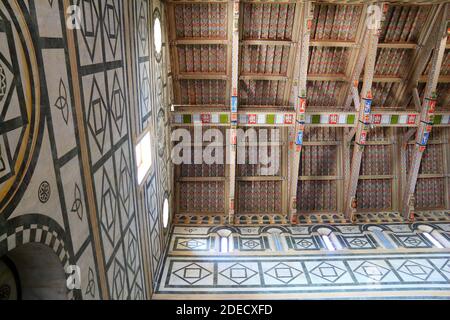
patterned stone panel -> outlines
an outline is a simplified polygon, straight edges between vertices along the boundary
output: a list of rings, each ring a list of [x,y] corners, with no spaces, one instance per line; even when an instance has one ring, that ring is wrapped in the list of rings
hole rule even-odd
[[[261,298],[275,297],[292,299],[326,297],[334,300],[337,296],[348,299],[371,299],[387,295],[405,299],[421,297],[447,299],[450,288],[448,284],[449,275],[448,268],[449,264],[448,253],[411,253],[407,254],[383,253],[384,254],[347,255],[343,254],[330,256],[326,254],[317,255],[312,258],[307,255],[296,257],[285,255],[273,257],[269,256],[257,257],[227,256],[218,260],[217,256],[201,257],[180,257],[172,256],[167,259],[163,274],[163,279],[158,288],[157,294],[164,294],[175,297],[188,297],[193,294],[207,296],[213,292],[227,299],[239,299],[251,294]]]
[[[106,80],[104,73],[97,73],[83,77],[82,82],[85,100],[84,99],[85,111],[85,119],[88,129],[89,144],[90,144],[91,161],[95,163],[101,159],[111,148],[111,130],[109,124],[110,109],[107,103]]]
[[[81,19],[80,29],[73,31],[74,38],[66,37],[68,33],[63,1],[1,1],[0,8],[0,136],[0,189],[20,172],[28,177],[17,193],[23,201],[10,201],[5,211],[3,207],[9,199],[3,199],[0,203],[2,214],[12,219],[0,219],[0,252],[4,253],[4,230],[20,222],[17,226],[23,233],[13,246],[36,240],[54,248],[63,265],[76,264],[81,267],[82,289],[71,294],[76,298],[94,299],[105,298],[103,288],[109,289],[108,296],[114,299],[141,299],[147,296],[142,271],[142,252],[136,208],[136,195],[132,133],[130,128],[132,108],[136,108],[138,135],[147,124],[155,124],[158,138],[165,136],[160,128],[168,124],[160,112],[151,113],[152,103],[159,106],[167,102],[167,77],[150,64],[150,22],[151,4],[158,5],[158,1],[139,0],[131,2],[119,0],[77,0],[72,3],[80,7]],[[158,182],[157,207],[151,236],[153,244],[152,257],[159,260],[163,251],[161,226],[158,214],[169,180],[167,166],[158,167]],[[126,36],[135,36],[136,51],[129,65],[125,58]],[[133,11],[131,25],[125,26],[126,5]],[[88,203],[88,184],[92,185],[94,202]],[[88,147],[81,149],[82,130],[86,135]],[[93,233],[99,233],[101,241],[94,246]],[[154,153],[159,155],[165,144],[158,143]],[[81,105],[75,105],[74,96],[81,95]],[[17,160],[37,165],[21,167]],[[107,283],[100,283],[101,274],[106,275]],[[95,213],[99,228],[91,222]],[[152,271],[155,275],[159,261],[155,262]],[[100,246],[102,256],[93,251]],[[90,176],[84,176],[84,169],[89,169]],[[136,90],[132,92],[130,84],[136,84]],[[80,121],[74,122],[76,112]],[[136,81],[127,78],[134,75]],[[153,83],[153,76],[159,82]],[[129,70],[134,65],[136,70]],[[166,159],[163,153],[160,158]]]

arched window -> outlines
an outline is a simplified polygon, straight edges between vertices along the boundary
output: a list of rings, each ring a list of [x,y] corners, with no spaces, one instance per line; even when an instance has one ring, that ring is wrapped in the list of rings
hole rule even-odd
[[[222,253],[229,253],[233,251],[233,243],[232,234],[231,230],[227,229],[222,229],[217,232],[217,233],[219,237],[219,252]]]
[[[394,249],[398,247],[390,240],[390,239],[388,235],[384,232],[382,228],[376,226],[372,226],[367,229],[375,236],[375,237],[382,246],[387,249]]]
[[[136,144],[136,157],[137,173],[138,184],[141,185],[144,181],[145,178],[148,174],[150,170],[152,163],[152,152],[151,148],[152,144],[150,132],[147,132],[140,141]]]
[[[450,247],[449,244],[450,244],[438,231],[431,227],[426,225],[420,225],[419,224],[418,229],[424,237],[428,240],[437,248],[442,249],[446,247]]]
[[[267,231],[271,236],[273,243],[275,252],[276,251],[280,251],[278,252],[285,251],[283,244],[283,240],[281,235],[282,233],[282,231],[280,229],[276,228],[272,228]]]
[[[343,249],[342,245],[337,237],[332,231],[331,229],[327,228],[319,228],[317,232],[321,237],[324,244],[327,249],[327,250],[332,251],[339,250]]]
[[[159,10],[155,10],[154,14],[153,25],[153,37],[155,50],[156,60],[159,62],[161,58],[162,48],[162,35],[161,16]]]
[[[163,206],[163,225],[165,229],[168,227],[170,215],[169,208],[169,202],[167,198],[165,198]]]

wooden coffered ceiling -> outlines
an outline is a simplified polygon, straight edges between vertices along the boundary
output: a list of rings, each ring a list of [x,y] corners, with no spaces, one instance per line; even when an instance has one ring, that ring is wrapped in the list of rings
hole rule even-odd
[[[413,113],[417,119],[411,127],[419,128],[420,110],[432,65],[432,57],[436,52],[437,34],[450,16],[450,7],[441,1],[391,1],[379,3],[384,12],[381,27],[377,32],[376,43],[369,45],[371,40],[366,21],[368,8],[372,2],[362,1],[240,1],[236,6],[234,1],[193,1],[166,1],[172,70],[174,102],[172,122],[174,126],[190,127],[202,114],[209,113],[217,120],[204,123],[224,130],[233,126],[230,108],[233,91],[233,71],[237,79],[239,126],[248,126],[248,115],[263,115],[262,126],[282,128],[281,165],[279,173],[269,177],[260,175],[257,168],[245,165],[237,168],[227,165],[183,165],[176,168],[177,214],[184,217],[198,215],[195,219],[221,223],[229,219],[240,219],[241,215],[255,215],[255,223],[267,218],[273,222],[286,222],[294,213],[291,195],[296,195],[297,211],[301,211],[298,197],[317,189],[296,189],[307,181],[316,179],[316,185],[329,184],[319,192],[329,192],[336,197],[335,204],[324,209],[331,212],[344,212],[349,199],[346,176],[355,165],[349,153],[338,151],[334,164],[338,168],[324,169],[325,175],[311,173],[305,179],[305,154],[299,155],[292,148],[296,128],[294,123],[286,123],[286,115],[297,116],[295,108],[297,98],[300,94],[303,76],[306,81],[307,115],[304,154],[322,146],[322,151],[317,151],[323,158],[329,151],[331,159],[333,146],[341,146],[358,132],[358,111],[360,99],[366,85],[373,96],[372,108],[382,115],[390,116],[383,134],[396,136],[403,128],[393,129],[388,127],[403,126],[391,119]],[[437,81],[437,111],[444,115],[450,112],[450,38],[443,49]],[[322,120],[331,113],[346,120],[339,125]],[[367,68],[369,54],[374,58],[373,70]],[[306,63],[306,74],[301,72],[300,63]],[[295,161],[300,161],[298,179]],[[307,38],[307,54],[302,53],[305,43]],[[233,53],[238,58],[233,69]],[[295,187],[290,186],[290,179],[295,179]],[[399,203],[390,209],[401,210]]]

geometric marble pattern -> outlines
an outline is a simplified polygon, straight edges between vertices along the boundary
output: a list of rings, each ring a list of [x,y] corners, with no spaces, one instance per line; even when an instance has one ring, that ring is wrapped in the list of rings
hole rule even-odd
[[[297,236],[296,237],[292,237],[291,236],[290,241],[293,245],[293,247],[297,250],[320,250],[320,245],[318,240],[313,236],[305,236],[301,237]]]
[[[394,236],[398,241],[401,245],[407,248],[423,248],[432,247],[432,245],[425,239],[418,234],[417,235],[413,234],[409,234],[407,235],[396,235]]]
[[[260,237],[256,238],[253,238],[239,237],[239,241],[240,247],[238,248],[242,251],[259,251],[264,250],[265,246],[264,245],[264,238]]]
[[[365,235],[363,236],[342,236],[342,238],[346,243],[349,248],[354,249],[369,249],[376,248],[376,245],[374,240],[372,240],[370,236]]]
[[[372,225],[328,225],[336,236],[337,241],[341,244],[343,250],[358,251],[377,250],[386,249],[390,250],[395,249],[394,244],[403,249],[423,249],[430,248],[437,249],[429,240],[424,237],[418,229],[419,224],[389,224],[377,225],[385,231],[380,235],[369,230]],[[190,252],[207,251],[211,254],[219,252],[219,246],[215,241],[218,236],[213,227],[203,226],[180,226],[173,227],[170,253],[192,251]],[[280,241],[285,243],[287,250],[292,251],[312,252],[327,250],[321,236],[317,232],[318,226],[312,225],[310,226],[280,226]],[[273,252],[278,251],[274,246],[273,236],[265,231],[264,226],[254,227],[234,226],[232,228],[234,243],[234,253],[259,252]],[[444,223],[427,224],[443,236],[447,237],[448,224]]]
[[[281,255],[277,256],[263,255],[257,257],[251,256],[204,256],[180,257],[170,256],[166,258],[162,276],[156,292],[156,297],[170,298],[172,294],[186,299],[182,294],[220,294],[236,297],[245,294],[261,294],[270,293],[270,297],[275,298],[278,294],[292,298],[303,298],[318,294],[322,297],[334,297],[334,295],[343,295],[348,298],[374,297],[385,293],[399,298],[412,296],[450,299],[450,253],[434,252],[418,252],[413,253],[331,254],[316,254],[304,256]]]
[[[207,238],[187,238],[177,237],[175,240],[175,250],[196,251],[208,250],[209,248],[209,239]]]
[[[379,225],[402,250],[384,248],[379,244],[375,234],[368,229],[370,225],[348,225],[330,226],[344,249],[327,251],[318,232],[318,226],[281,226],[279,237],[286,245],[280,250],[274,250],[272,238],[266,226],[254,227],[231,227],[234,243],[234,249],[231,253],[221,254],[214,243],[207,243],[217,237],[217,228],[204,226],[174,226],[172,230],[171,249],[165,259],[154,297],[163,299],[180,298],[188,299],[197,298],[207,298],[214,294],[220,299],[240,299],[241,295],[250,294],[255,298],[284,299],[328,298],[333,299],[339,298],[360,299],[377,297],[450,299],[450,251],[428,246],[427,240],[417,231],[418,225],[414,224],[404,225]],[[449,224],[428,224],[441,233],[450,228]],[[189,255],[184,254],[191,247]],[[210,250],[197,250],[204,247]]]

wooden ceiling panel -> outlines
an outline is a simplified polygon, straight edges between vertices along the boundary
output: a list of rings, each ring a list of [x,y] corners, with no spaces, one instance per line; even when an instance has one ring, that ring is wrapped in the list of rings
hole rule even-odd
[[[448,50],[445,50],[444,56],[441,69],[440,71],[440,75],[445,76],[449,76],[450,74],[450,49],[446,49]],[[431,60],[431,56],[430,58],[426,68],[423,73],[423,75],[428,75],[430,70]]]
[[[278,3],[267,3],[263,4],[257,3],[244,3],[242,16],[243,22],[243,26],[242,35],[243,39],[248,40],[262,39],[267,40],[292,40],[295,11],[296,4]]]
[[[307,88],[308,102],[310,107],[329,107],[335,109],[338,105],[339,94],[344,85],[344,82],[332,81],[308,81]]]
[[[200,38],[215,39],[227,39],[227,3],[183,3],[174,5],[175,17],[175,27],[177,39],[196,39]]]
[[[240,80],[240,97],[241,105],[264,106],[284,106],[288,103],[284,98],[284,94],[286,87],[286,81],[257,80]]]
[[[351,41],[355,41],[358,27],[362,11],[362,5],[345,5],[323,4],[322,3],[314,6],[314,15],[311,36],[311,40],[330,40]]]
[[[340,74],[344,74],[348,64],[350,51],[348,48],[336,47],[311,47],[310,50],[310,56],[309,69],[308,74],[312,75],[321,74],[329,74],[333,75]]]
[[[179,104],[188,105],[225,105],[226,99],[226,81],[220,80],[180,80],[180,89],[181,95],[180,99]]]
[[[432,7],[431,5],[414,6],[408,5],[390,5],[386,14],[385,21],[382,26],[380,37],[380,43],[410,42],[415,43],[417,42],[424,25]]]
[[[286,76],[288,68],[290,50],[290,46],[274,45],[242,45],[241,60],[241,75],[261,74],[266,75],[281,75]]]
[[[405,76],[409,70],[413,52],[408,49],[400,49],[382,48],[378,49],[376,66],[375,67],[375,75],[388,76]]]
[[[237,186],[238,211],[241,213],[255,213],[259,214],[264,213],[268,213],[279,214],[282,209],[282,192],[281,181],[238,181]]]
[[[329,118],[320,112],[355,111],[350,101],[361,100],[363,70],[367,53],[366,13],[369,3],[362,1],[313,1],[312,16],[300,9],[309,6],[300,1],[241,1],[239,7],[230,2],[168,2],[170,21],[170,39],[176,107],[188,113],[195,112],[198,119],[203,119],[201,113],[212,111],[224,117],[223,128],[233,127],[233,112],[229,113],[236,79],[238,79],[238,113],[253,112],[252,117],[269,119],[273,122],[256,122],[276,126],[272,114],[263,114],[264,110],[292,112],[298,95],[298,83],[306,74],[300,75],[299,63],[304,52],[310,52],[307,70],[307,112],[314,112],[305,118],[326,127],[306,127],[303,138],[304,144],[300,162],[297,190],[286,182],[292,174],[292,164],[287,160],[291,154],[292,136],[285,130],[283,143],[279,173],[269,176],[261,176],[261,165],[184,165],[176,168],[178,213],[193,216],[197,214],[220,215],[223,222],[233,218],[230,209],[238,215],[265,215],[273,217],[278,213],[288,217],[291,206],[290,191],[297,192],[297,210],[302,213],[314,211],[343,212],[347,201],[344,185],[351,170],[345,167],[351,164],[351,147],[344,147],[344,136],[351,141],[352,132],[328,127]],[[424,3],[420,5],[409,3],[388,3],[381,27],[378,44],[370,47],[371,57],[376,53],[372,91],[374,108],[399,111],[416,109],[410,98],[412,88],[417,87],[422,100],[426,80],[430,67],[426,65],[425,45],[431,41],[439,6]],[[363,155],[361,169],[362,176],[357,175],[358,186],[356,192],[359,210],[376,210],[398,208],[396,196],[397,181],[388,177],[395,174],[396,166],[390,161],[394,156],[391,145],[385,145],[394,133],[378,127],[369,130],[368,139],[369,145]],[[437,111],[450,110],[450,48],[447,44],[439,79]],[[419,180],[418,186],[434,188],[441,182]],[[443,201],[441,195],[437,195],[435,200],[418,199],[423,206]],[[438,153],[430,147],[429,157],[424,157],[425,164]],[[304,30],[311,27],[310,42],[303,42],[307,34]],[[301,51],[303,43],[309,43],[309,51]],[[306,18],[312,17],[311,24],[306,24]],[[358,91],[352,86],[359,82]],[[234,63],[237,59],[239,68]]]
[[[195,45],[178,45],[177,52],[178,52],[179,70],[180,73],[203,73],[226,74],[226,69],[227,63],[226,59],[227,55],[225,45],[209,44],[199,44]]]

